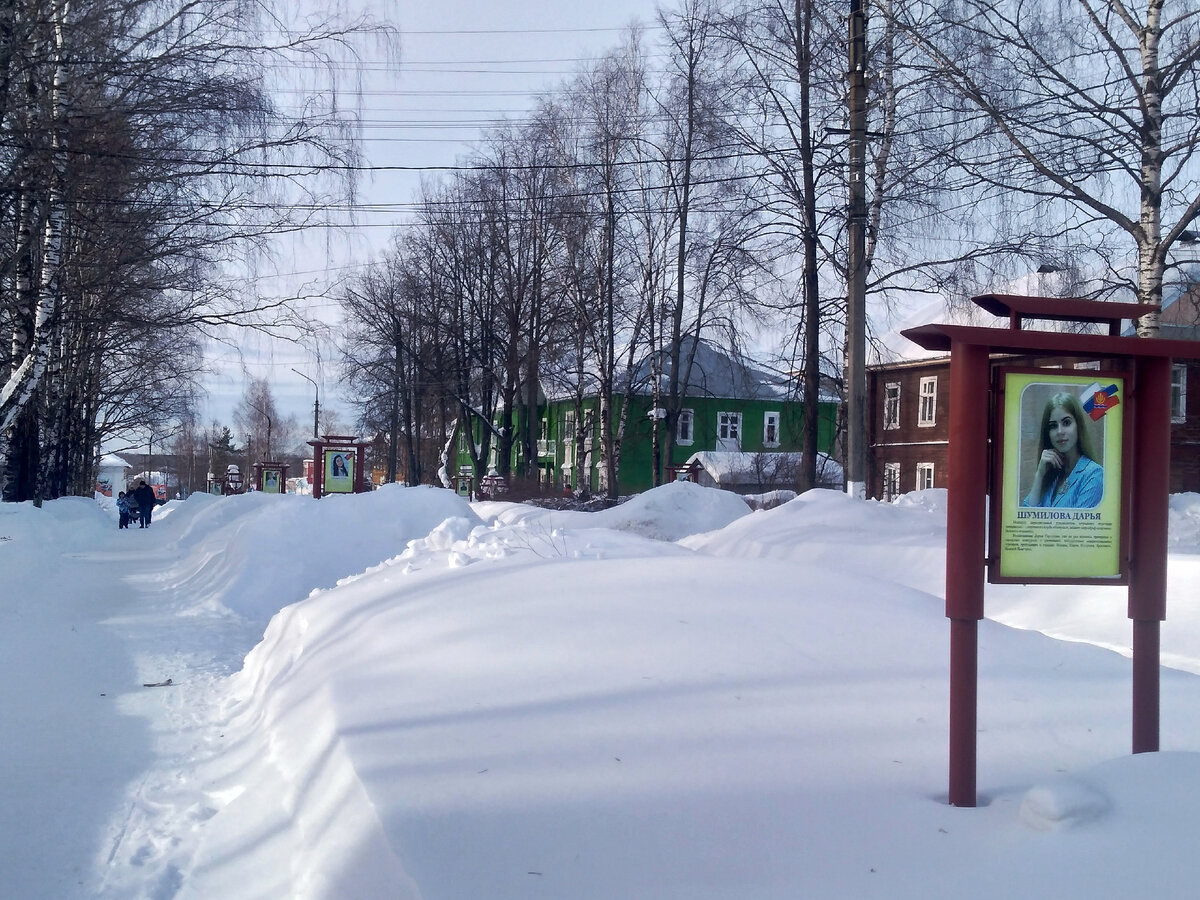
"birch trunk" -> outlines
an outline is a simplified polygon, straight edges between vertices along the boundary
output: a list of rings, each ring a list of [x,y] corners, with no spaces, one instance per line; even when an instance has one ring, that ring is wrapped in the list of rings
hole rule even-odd
[[[42,242],[41,269],[36,290],[36,302],[29,331],[24,335],[19,328],[14,331],[13,350],[13,367],[6,382],[0,390],[0,431],[7,432],[33,397],[48,364],[53,346],[52,324],[57,296],[57,280],[65,215],[62,198],[65,104],[63,93],[65,74],[63,59],[64,22],[68,4],[63,0],[54,7],[53,43],[54,61],[51,101],[51,156],[48,170],[47,213]],[[33,285],[18,285],[18,292],[29,297]],[[21,229],[30,228],[31,214],[22,220]],[[24,205],[31,186],[26,184],[22,193]],[[36,89],[31,81],[26,92],[36,94]]]

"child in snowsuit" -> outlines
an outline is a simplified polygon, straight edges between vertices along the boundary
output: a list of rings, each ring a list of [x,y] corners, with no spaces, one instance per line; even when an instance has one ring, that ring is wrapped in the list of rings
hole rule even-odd
[[[125,492],[121,491],[116,504],[119,514],[119,529],[128,529],[130,521],[131,507],[130,501]]]

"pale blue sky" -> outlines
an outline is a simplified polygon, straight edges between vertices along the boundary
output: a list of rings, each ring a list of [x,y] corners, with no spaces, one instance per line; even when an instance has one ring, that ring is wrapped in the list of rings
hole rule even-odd
[[[585,58],[598,56],[618,43],[623,29],[636,20],[647,26],[655,23],[656,5],[652,0],[580,0],[570,3],[533,0],[517,5],[475,0],[436,3],[380,2],[369,5],[399,28],[400,58],[398,70],[388,71],[382,50],[362,47],[367,87],[361,98],[365,164],[374,167],[404,167],[364,173],[357,217],[361,227],[332,233],[322,229],[281,247],[272,266],[281,276],[260,279],[259,292],[268,295],[300,282],[319,283],[329,274],[352,272],[386,246],[395,225],[404,221],[422,177],[436,177],[435,167],[452,166],[469,151],[487,125],[501,116],[519,118],[534,96],[568,78]],[[201,419],[205,424],[214,419],[232,427],[232,410],[242,396],[246,376],[269,378],[281,409],[311,431],[313,386],[290,370],[294,366],[320,382],[322,404],[339,404],[335,359],[329,342],[322,346],[319,366],[312,349],[239,331],[233,338],[237,347],[213,345],[208,358],[220,373],[206,381],[209,394]],[[333,322],[337,305],[327,301],[309,304],[309,308]]]

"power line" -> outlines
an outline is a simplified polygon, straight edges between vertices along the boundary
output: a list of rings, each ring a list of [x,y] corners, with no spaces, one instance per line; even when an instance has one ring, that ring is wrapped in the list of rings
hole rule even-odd
[[[518,35],[541,34],[598,33],[621,33],[627,30],[627,26],[615,27],[607,27],[525,29],[483,29],[461,30],[401,30],[401,35],[440,36],[479,35]],[[656,24],[640,26],[646,31],[661,30],[661,26]]]

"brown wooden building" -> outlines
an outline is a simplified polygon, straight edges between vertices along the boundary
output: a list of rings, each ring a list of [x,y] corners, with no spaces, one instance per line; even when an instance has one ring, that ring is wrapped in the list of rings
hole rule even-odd
[[[867,367],[867,496],[878,499],[889,499],[914,490],[948,486],[949,356],[938,358],[885,364]],[[1172,366],[1172,438],[1170,492],[1200,491],[1200,362],[1179,362]],[[1163,310],[1162,337],[1177,339],[1200,339],[1200,305],[1193,294]],[[992,366],[1060,367],[1082,375],[1085,369],[1101,367],[1099,362],[1075,359],[999,355],[993,358]]]

